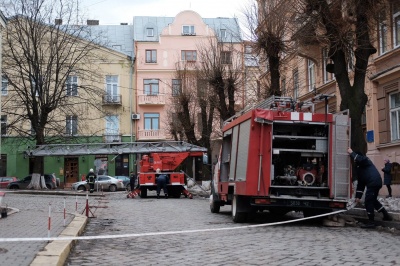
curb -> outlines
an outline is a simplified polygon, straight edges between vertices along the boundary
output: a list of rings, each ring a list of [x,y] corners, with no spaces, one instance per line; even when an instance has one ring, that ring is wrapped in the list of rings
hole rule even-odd
[[[375,215],[375,223],[378,225],[390,228],[394,228],[398,230],[400,230],[400,222],[399,224],[400,218],[400,213],[398,212],[389,212],[393,219],[392,221],[383,221],[382,218],[382,214]],[[368,219],[367,213],[365,209],[357,208],[353,208],[353,209],[346,211],[345,214],[349,215],[358,220],[364,222],[366,222]]]
[[[39,252],[35,257],[30,266],[40,266],[44,265],[51,266],[63,266],[69,255],[70,251],[74,244],[76,240],[63,240],[57,241],[57,240],[51,242],[43,248],[45,250]],[[77,213],[75,213],[75,217],[65,229],[61,233],[58,237],[71,237],[80,236],[84,230],[89,218],[85,216]]]
[[[365,209],[358,208],[354,208],[344,212],[347,214],[357,216],[362,216],[367,217],[367,214]],[[392,217],[394,222],[396,222],[400,221],[400,213],[396,212],[390,212],[389,210],[389,213]],[[378,219],[381,218],[382,214],[378,215],[376,215]]]

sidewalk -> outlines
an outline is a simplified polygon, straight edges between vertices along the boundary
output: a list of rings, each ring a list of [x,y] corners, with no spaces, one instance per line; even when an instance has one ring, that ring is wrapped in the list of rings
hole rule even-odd
[[[86,199],[86,193],[78,193],[74,191],[68,190],[36,191],[7,191],[2,190],[1,192],[5,193],[2,200],[2,207],[8,206],[7,216],[0,219],[1,228],[0,245],[0,255],[1,253],[0,265],[30,265],[34,266],[43,265],[63,265],[68,257],[75,240],[51,241],[52,242],[40,241],[21,241],[5,242],[1,241],[2,237],[7,239],[30,238],[47,238],[50,231],[51,233],[50,237],[73,237],[81,235],[89,219],[80,211],[84,210]],[[92,207],[95,197],[101,197],[100,193],[92,193],[89,198],[89,205]],[[49,205],[51,205],[51,222],[49,222],[51,230],[48,229],[48,213]],[[75,194],[80,203],[79,209],[75,212]],[[63,212],[64,202],[68,199],[68,205],[65,217]],[[31,196],[36,194],[47,195],[49,197],[37,197]]]

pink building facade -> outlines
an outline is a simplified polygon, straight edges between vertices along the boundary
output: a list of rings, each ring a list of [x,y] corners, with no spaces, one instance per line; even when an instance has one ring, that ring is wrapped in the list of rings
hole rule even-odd
[[[169,106],[172,102],[171,97],[175,97],[180,88],[180,80],[176,78],[176,70],[183,66],[200,64],[198,56],[199,45],[206,43],[209,38],[217,36],[222,42],[235,43],[239,50],[244,46],[240,36],[240,30],[237,20],[232,18],[215,18],[211,19],[203,18],[196,12],[188,10],[180,12],[176,17],[134,17],[134,47],[136,59],[134,69],[134,86],[136,94],[135,134],[138,141],[154,141],[171,139],[168,130],[168,116],[167,111]]]

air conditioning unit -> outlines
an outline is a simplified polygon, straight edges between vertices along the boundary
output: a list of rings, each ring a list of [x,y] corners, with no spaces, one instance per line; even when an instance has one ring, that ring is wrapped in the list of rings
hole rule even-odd
[[[140,118],[140,114],[132,114],[131,117],[132,120],[139,120]]]

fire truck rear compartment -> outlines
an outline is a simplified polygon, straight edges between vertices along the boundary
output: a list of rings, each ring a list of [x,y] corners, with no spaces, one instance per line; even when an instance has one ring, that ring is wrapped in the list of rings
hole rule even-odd
[[[328,166],[328,126],[324,124],[296,124],[296,128],[291,124],[285,124],[275,123],[273,127],[272,154],[272,161],[270,195],[278,197],[286,195],[300,198],[310,196],[318,199],[323,198],[329,198],[328,178],[326,170]]]

